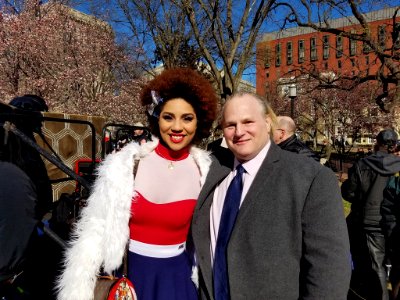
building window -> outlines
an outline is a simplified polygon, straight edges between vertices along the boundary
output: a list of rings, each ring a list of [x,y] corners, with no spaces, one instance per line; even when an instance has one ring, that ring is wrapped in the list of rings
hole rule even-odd
[[[270,74],[268,70],[265,74],[266,74],[266,78],[269,78]]]
[[[396,23],[395,26],[393,34],[394,34],[394,39],[393,37],[394,43],[394,48],[395,50],[399,50],[400,48],[400,23]]]
[[[291,65],[293,62],[293,51],[292,42],[290,41],[291,42],[287,42],[286,46],[287,58],[286,56],[287,64],[287,65]]]
[[[281,64],[281,45],[279,42],[277,45],[276,43],[275,50],[275,66],[279,67]]]
[[[382,26],[378,26],[378,44],[381,49],[385,49],[386,45],[386,26],[384,25],[380,25]]]
[[[324,69],[327,70],[329,66],[328,67],[328,62],[325,62],[324,65]]]
[[[353,58],[350,59],[351,62],[351,66],[354,67],[355,67],[356,63],[355,65],[355,59]]]
[[[329,37],[328,35],[324,35],[323,38],[323,59],[328,59],[329,57]]]
[[[299,40],[298,43],[298,63],[303,63],[305,60],[305,41],[303,40]]]
[[[365,62],[366,66],[369,66],[370,62],[369,56],[367,56],[369,55],[365,56]]]
[[[349,42],[350,47],[349,48],[349,55],[351,56],[355,56],[357,51],[357,41],[352,39],[350,39]]]
[[[342,36],[336,36],[336,57],[338,58],[342,57],[343,53],[343,40]]]
[[[310,39],[310,60],[312,61],[316,61],[317,59],[317,41],[315,37],[314,37]]]
[[[363,53],[366,54],[371,52],[372,50],[371,46],[369,44],[365,42],[363,42]]]
[[[266,47],[264,51],[265,51],[264,56],[264,66],[265,68],[269,68],[270,67],[271,57],[271,49],[268,47]]]
[[[338,62],[338,69],[341,69],[342,67],[342,61],[340,60],[336,61]]]

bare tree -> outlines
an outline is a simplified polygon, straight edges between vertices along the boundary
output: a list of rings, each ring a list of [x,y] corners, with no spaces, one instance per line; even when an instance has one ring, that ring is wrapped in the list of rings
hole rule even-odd
[[[192,33],[184,12],[181,8],[172,1],[158,0],[90,0],[93,8],[93,13],[112,23],[117,33],[117,38],[120,44],[123,44],[126,48],[133,47],[141,50],[134,52],[140,55],[145,71],[152,73],[153,69],[161,62],[164,68],[170,68],[176,66],[184,66],[195,67],[200,59],[201,54],[197,47]]]
[[[187,15],[197,43],[202,53],[203,58],[208,67],[210,72],[216,83],[217,87],[222,99],[236,91],[242,78],[244,72],[253,61],[254,53],[254,45],[266,18],[273,8],[275,0],[261,1],[252,0],[240,1],[233,1],[229,0],[219,1],[187,0],[182,0],[182,6]]]
[[[217,89],[222,98],[236,91],[245,71],[254,61],[254,46],[262,27],[276,0],[252,0],[240,1],[226,0],[220,1],[186,0],[181,1],[173,0],[92,0],[96,7],[102,7],[105,16],[133,41],[137,47],[142,48],[142,53],[148,62],[162,61],[165,68],[184,65],[203,69],[206,74],[211,77],[216,84]],[[149,65],[154,68],[154,63]]]

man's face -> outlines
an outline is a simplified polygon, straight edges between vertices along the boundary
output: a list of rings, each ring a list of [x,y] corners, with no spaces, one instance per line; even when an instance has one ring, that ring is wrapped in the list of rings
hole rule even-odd
[[[244,162],[253,158],[259,153],[269,140],[270,125],[268,121],[267,116],[263,115],[263,111],[260,103],[251,95],[245,95],[241,96],[237,96],[228,101],[224,109],[223,116],[222,126],[225,139],[229,148],[240,162]]]

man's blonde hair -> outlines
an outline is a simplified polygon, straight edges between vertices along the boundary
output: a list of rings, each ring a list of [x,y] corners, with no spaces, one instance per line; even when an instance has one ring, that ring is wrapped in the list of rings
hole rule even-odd
[[[271,125],[271,129],[270,133],[272,137],[273,131],[276,127],[277,129],[277,117],[271,106],[265,97],[263,97],[255,93],[246,91],[240,91],[234,93],[227,98],[221,110],[218,122],[220,125],[223,120],[223,113],[225,108],[227,104],[232,98],[237,97],[242,97],[248,95],[254,98],[260,105],[262,115],[267,117],[269,120]]]

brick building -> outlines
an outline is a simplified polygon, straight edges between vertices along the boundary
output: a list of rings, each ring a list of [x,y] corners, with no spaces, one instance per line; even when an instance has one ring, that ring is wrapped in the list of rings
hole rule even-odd
[[[375,74],[380,66],[375,60],[376,56],[367,45],[362,42],[329,33],[318,32],[310,28],[295,27],[282,31],[272,32],[264,35],[262,41],[257,44],[256,87],[257,94],[264,95],[280,81],[285,82],[284,78],[297,77],[311,68],[323,72],[328,73],[354,75],[360,72],[364,74]],[[368,21],[373,39],[379,43],[379,47],[393,48],[400,51],[400,35],[394,43],[392,38],[393,26],[393,18],[396,8],[387,8],[381,10],[368,13],[364,15]],[[356,32],[361,29],[354,17],[335,19],[331,21],[330,27]],[[400,26],[400,15],[396,20],[396,26]]]

